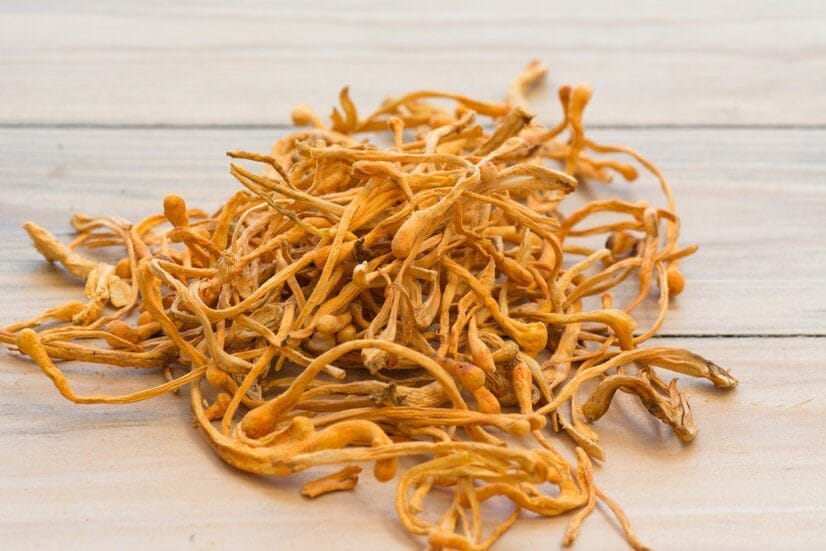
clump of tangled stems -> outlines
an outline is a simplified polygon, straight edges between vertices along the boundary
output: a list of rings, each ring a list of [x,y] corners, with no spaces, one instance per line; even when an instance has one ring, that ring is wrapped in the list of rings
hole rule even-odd
[[[643,548],[621,509],[594,484],[591,459],[606,458],[591,424],[606,412],[617,390],[637,396],[644,407],[687,442],[698,433],[685,394],[661,378],[663,370],[706,379],[718,387],[735,387],[736,379],[713,363],[678,347],[642,347],[662,325],[670,297],[681,292],[685,283],[677,262],[697,249],[678,245],[679,223],[671,190],[658,169],[631,148],[597,143],[585,136],[582,116],[592,92],[588,85],[564,86],[557,92],[565,117],[551,128],[539,124],[527,108],[526,93],[547,71],[535,61],[510,85],[505,103],[488,103],[456,94],[425,90],[387,101],[367,117],[360,117],[345,87],[328,125],[302,105],[293,112],[294,123],[308,128],[279,139],[268,155],[231,150],[231,173],[242,187],[213,214],[188,208],[181,196],[167,195],[161,212],[133,224],[116,217],[73,216],[77,238],[67,246],[30,221],[25,226],[39,252],[85,282],[85,301],[71,301],[1,330],[0,339],[32,358],[66,398],[77,403],[132,403],[189,385],[192,411],[205,437],[222,460],[244,471],[281,477],[319,466],[339,465],[345,468],[305,485],[305,496],[355,488],[360,470],[354,463],[371,463],[378,481],[396,478],[399,457],[420,461],[399,476],[395,510],[406,530],[425,537],[431,549],[486,549],[516,521],[523,509],[548,517],[575,510],[562,543],[570,544],[599,499],[613,511],[633,548]],[[76,395],[54,359],[163,371],[167,383],[122,397]],[[636,164],[660,181],[665,204],[597,199],[566,213],[561,205],[582,180],[636,179]],[[631,313],[658,287],[659,314],[651,327],[639,329]],[[512,504],[511,516],[489,529],[482,523],[486,501],[503,497]],[[117,263],[99,262],[75,251],[80,248],[115,247],[125,253]],[[546,438],[562,432],[576,444],[576,462],[570,463]],[[611,290],[624,281],[637,287],[628,304],[614,306]],[[451,502],[439,515],[425,515],[426,499],[436,491]],[[251,161],[264,169],[244,168]]]

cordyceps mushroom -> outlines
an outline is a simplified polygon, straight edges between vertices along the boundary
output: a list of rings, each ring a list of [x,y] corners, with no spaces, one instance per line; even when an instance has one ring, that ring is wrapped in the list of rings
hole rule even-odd
[[[651,414],[670,426],[678,437],[684,441],[692,441],[698,433],[691,410],[684,393],[677,390],[675,378],[669,386],[667,394],[659,392],[652,384],[644,371],[637,376],[621,375],[613,375],[606,378],[596,387],[583,406],[583,411],[588,421],[595,421],[605,414],[616,391],[620,390],[637,395],[642,403]]]
[[[547,128],[531,113],[527,94],[548,70],[534,61],[510,85],[504,104],[451,93],[424,89],[388,100],[372,112],[358,111],[348,88],[343,88],[329,124],[304,105],[292,111],[295,125],[310,127],[284,135],[265,153],[230,151],[230,174],[241,186],[212,214],[188,207],[182,196],[167,194],[160,209],[133,224],[116,217],[75,215],[70,222],[77,235],[68,246],[31,221],[24,226],[38,251],[83,282],[86,301],[68,301],[0,330],[0,341],[30,357],[64,397],[76,403],[126,404],[188,387],[197,426],[219,457],[239,470],[282,477],[322,466],[340,469],[303,485],[307,497],[355,489],[364,462],[381,482],[398,476],[396,511],[402,525],[434,549],[486,550],[527,511],[543,516],[572,515],[562,543],[570,545],[599,500],[613,512],[630,546],[645,549],[619,506],[598,487],[591,460],[607,460],[594,424],[607,410],[617,390],[636,395],[648,412],[670,426],[680,440],[692,440],[698,432],[685,394],[659,377],[662,370],[707,379],[722,389],[738,384],[729,371],[685,349],[645,345],[663,325],[671,297],[685,290],[685,278],[679,266],[698,246],[680,244],[680,223],[670,185],[652,163],[629,147],[596,143],[586,135],[584,111],[593,94],[586,84],[559,88],[563,119]],[[78,395],[55,360],[86,362],[155,371],[167,381],[124,396]],[[658,181],[664,200],[595,199],[582,193],[590,181],[632,180],[647,175]],[[637,331],[636,307],[657,299],[657,318],[647,329]],[[486,512],[494,498],[512,503],[510,515],[491,527]],[[434,516],[427,496],[437,491],[451,498],[448,507]],[[569,461],[558,449],[561,438],[574,442],[576,458]],[[111,262],[94,260],[95,249],[121,251]],[[634,289],[630,302],[614,290],[622,284]],[[578,209],[568,198],[581,195]]]
[[[31,222],[27,222],[24,226],[38,251],[49,261],[58,262],[64,266],[69,273],[85,281],[86,285],[84,294],[89,300],[85,307],[73,315],[73,321],[81,325],[90,325],[100,316],[105,305],[110,301],[114,307],[122,307],[129,304],[132,293],[131,286],[115,274],[115,266],[104,262],[95,262],[82,256],[64,245],[44,229]]]

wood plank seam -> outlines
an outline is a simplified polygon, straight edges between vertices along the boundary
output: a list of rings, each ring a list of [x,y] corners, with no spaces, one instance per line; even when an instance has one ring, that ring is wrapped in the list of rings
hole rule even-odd
[[[11,129],[51,129],[110,130],[269,130],[290,131],[298,128],[291,124],[281,123],[207,123],[203,124],[193,123],[111,123],[79,122],[64,123],[58,122],[26,122],[16,123],[0,122],[0,130]],[[789,124],[779,123],[775,124],[747,123],[742,124],[672,123],[637,124],[625,123],[593,123],[585,125],[587,129],[594,130],[810,130],[815,131],[826,130],[826,124],[815,123],[809,124]]]
[[[664,333],[651,336],[652,339],[682,338],[715,339],[732,339],[755,338],[781,338],[785,339],[794,338],[826,338],[826,334],[822,333],[771,333],[749,334],[737,334],[733,333],[723,334],[701,334]]]

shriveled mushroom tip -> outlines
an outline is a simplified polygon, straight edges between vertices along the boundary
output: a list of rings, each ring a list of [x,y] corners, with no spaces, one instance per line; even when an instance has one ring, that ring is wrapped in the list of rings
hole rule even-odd
[[[706,360],[710,375],[709,378],[716,386],[723,388],[734,388],[738,386],[739,382],[732,374],[730,370],[724,368],[708,360]]]

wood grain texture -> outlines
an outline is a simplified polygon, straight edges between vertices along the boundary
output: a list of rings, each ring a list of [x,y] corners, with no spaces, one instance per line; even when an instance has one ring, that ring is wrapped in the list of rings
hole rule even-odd
[[[826,334],[826,223],[826,159],[821,150],[826,130],[656,130],[625,129],[595,131],[594,138],[633,145],[654,160],[672,180],[683,222],[684,243],[698,242],[701,251],[681,264],[688,281],[687,290],[675,301],[662,333],[676,335]],[[5,320],[34,313],[56,302],[56,297],[82,291],[40,258],[19,226],[29,218],[68,238],[68,219],[75,210],[96,214],[108,213],[134,220],[160,210],[164,194],[174,192],[186,197],[189,205],[213,209],[239,186],[227,173],[228,161],[223,152],[231,148],[264,151],[284,130],[7,129],[0,131],[0,187],[15,191],[0,195],[0,286],[6,296]],[[660,201],[656,184],[648,178],[631,184],[592,185],[580,190],[573,204],[589,198],[612,196]],[[640,311],[641,328],[655,316],[655,296]]]
[[[81,285],[38,257],[19,225],[32,219],[68,240],[72,212],[110,213],[133,219],[159,210],[165,193],[182,193],[192,206],[215,207],[237,188],[227,171],[226,149],[264,150],[284,131],[293,105],[305,101],[326,116],[342,85],[351,84],[353,98],[366,111],[389,96],[425,86],[496,99],[527,60],[539,58],[552,67],[548,84],[534,95],[541,118],[557,120],[553,90],[561,83],[589,81],[596,92],[585,118],[597,140],[631,145],[651,157],[674,184],[685,242],[699,242],[701,251],[681,264],[689,285],[673,306],[656,345],[684,346],[734,370],[742,385],[726,393],[683,378],[701,434],[685,446],[629,396],[619,395],[609,413],[595,424],[609,461],[596,469],[599,486],[623,505],[641,538],[655,549],[816,549],[826,542],[826,462],[818,444],[826,439],[826,337],[826,61],[826,3],[818,0],[576,2],[570,6],[533,0],[517,3],[426,0],[402,3],[306,1],[115,3],[98,0],[34,0],[0,5],[0,325],[81,295]],[[367,468],[357,491],[325,496],[311,503],[298,490],[313,474],[270,480],[237,471],[221,463],[191,424],[187,397],[170,395],[128,406],[77,406],[65,401],[32,363],[2,349],[0,365],[0,547],[11,549],[76,548],[224,549],[247,548],[377,550],[421,547],[398,524],[392,505],[396,485],[375,483]],[[72,365],[69,379],[81,393],[124,393],[160,383],[160,373]],[[528,518],[519,522],[496,549],[557,549],[568,519]],[[576,549],[626,549],[615,523],[599,510],[585,523]],[[658,198],[653,181],[581,189],[584,199],[611,195],[633,200]],[[643,327],[653,318],[654,296],[638,314]]]
[[[664,2],[645,0],[612,3],[589,0],[570,6],[533,0],[527,2],[429,1],[384,4],[364,0],[343,5],[329,0],[296,3],[250,2],[230,5],[224,2],[116,3],[99,0],[4,2],[0,9],[0,124],[286,124],[291,107],[305,101],[327,114],[340,86],[351,83],[354,98],[369,108],[387,96],[426,86],[494,99],[502,96],[506,84],[529,59],[541,59],[551,66],[551,86],[540,94],[539,112],[556,112],[552,91],[559,83],[589,81],[597,92],[587,120],[601,124],[779,124],[806,125],[826,123],[826,4],[818,0]]]
[[[221,463],[191,424],[187,397],[167,395],[129,406],[76,406],[62,399],[47,379],[28,362],[13,356],[3,356],[0,367],[0,433],[0,532],[6,549],[54,547],[91,548],[225,549],[247,548],[377,550],[420,547],[398,525],[392,505],[396,485],[375,483],[367,468],[355,492],[327,495],[312,503],[299,495],[300,485],[313,477],[307,473],[288,479],[270,479],[244,474]],[[813,549],[822,544],[826,463],[818,445],[826,436],[822,419],[826,412],[826,378],[821,363],[826,354],[826,338],[745,339],[664,339],[661,344],[687,347],[733,369],[742,382],[735,391],[720,391],[683,378],[701,432],[695,441],[685,446],[629,396],[619,396],[609,413],[594,425],[609,458],[596,472],[599,485],[624,506],[643,541],[657,549]],[[546,519],[529,516],[500,541],[499,550],[557,548],[569,517]],[[123,392],[161,381],[160,374],[137,375],[98,368],[89,373],[78,367],[72,369],[72,382],[83,392]],[[625,543],[612,522],[599,510],[585,523],[576,549],[625,549]]]

